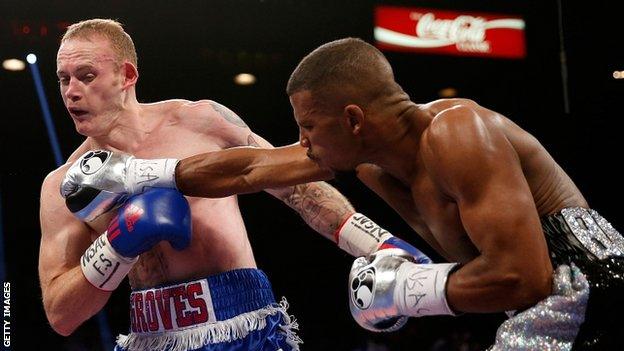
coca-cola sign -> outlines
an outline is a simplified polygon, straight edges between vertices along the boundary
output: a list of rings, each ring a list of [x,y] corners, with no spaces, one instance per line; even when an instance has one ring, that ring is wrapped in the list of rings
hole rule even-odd
[[[524,20],[517,16],[487,13],[464,13],[418,8],[411,8],[384,6],[378,6],[375,10],[375,25],[374,34],[377,46],[382,50],[426,52],[443,54],[515,58],[522,58],[526,55],[524,30],[525,24]]]

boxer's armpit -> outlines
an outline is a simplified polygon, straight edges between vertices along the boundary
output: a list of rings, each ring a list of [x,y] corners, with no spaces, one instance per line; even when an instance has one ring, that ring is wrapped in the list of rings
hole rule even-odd
[[[315,182],[294,186],[292,194],[283,199],[288,205],[297,211],[310,227],[329,239],[333,241],[333,234],[343,222],[346,217],[355,212],[353,207],[345,197],[330,185],[324,182]]]

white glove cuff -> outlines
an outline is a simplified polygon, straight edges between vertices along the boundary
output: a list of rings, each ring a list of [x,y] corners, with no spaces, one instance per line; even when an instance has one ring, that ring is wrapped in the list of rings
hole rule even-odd
[[[127,258],[120,255],[112,248],[107,238],[107,233],[105,232],[92,243],[83,255],[80,262],[83,274],[88,281],[95,287],[101,290],[108,291],[112,291],[116,289],[138,259],[138,256],[133,258]]]
[[[417,317],[431,315],[456,315],[448,305],[446,295],[446,284],[450,273],[458,263],[432,264],[415,264],[408,262],[401,265],[398,270],[396,278],[397,284],[394,294],[394,300],[398,306],[400,314],[404,315]]]
[[[360,213],[353,213],[342,225],[335,234],[336,241],[339,247],[354,257],[367,256],[371,254],[377,250],[381,243],[393,236],[390,233],[382,228],[366,216]]]
[[[133,188],[129,189],[131,194],[141,193],[150,188],[156,187],[177,189],[175,181],[175,170],[179,159],[141,159],[133,158],[128,166],[128,186]]]

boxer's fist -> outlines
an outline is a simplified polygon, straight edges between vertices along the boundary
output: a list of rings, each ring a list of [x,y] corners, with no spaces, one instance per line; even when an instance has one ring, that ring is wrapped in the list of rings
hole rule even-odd
[[[138,159],[130,155],[104,150],[93,150],[85,153],[69,168],[60,186],[61,195],[65,198],[68,209],[81,220],[89,222],[124,202],[128,196],[141,192],[148,188],[155,187],[175,188],[175,167],[178,161],[174,159],[158,159],[150,160]]]
[[[129,258],[133,258],[150,249],[156,244],[163,240],[169,241],[172,247],[180,251],[189,245],[191,237],[191,216],[188,201],[175,189],[152,189],[140,194],[129,198],[123,207],[119,209],[118,215],[111,222],[107,231],[107,238],[112,247],[119,255]]]
[[[191,222],[189,205],[185,198],[176,190],[168,189],[153,189],[130,198],[126,204],[118,210],[118,214],[111,222],[107,231],[100,236],[87,248],[80,261],[81,268],[85,278],[96,288],[106,291],[112,291],[116,289],[138,260],[138,255],[148,250],[162,240],[168,240],[175,249],[183,249],[189,245],[191,236]]]
[[[391,332],[399,329],[407,322],[407,317],[401,315],[394,298],[394,294],[397,283],[397,271],[402,264],[416,261],[412,255],[402,249],[392,248],[378,251],[367,257],[357,258],[353,263],[349,277],[349,302],[351,314],[358,324],[368,330],[379,332]]]

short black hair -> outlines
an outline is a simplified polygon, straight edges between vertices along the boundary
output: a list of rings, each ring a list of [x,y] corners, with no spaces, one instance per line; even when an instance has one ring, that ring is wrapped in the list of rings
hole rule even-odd
[[[291,75],[287,85],[286,91],[289,96],[301,91],[309,90],[315,96],[320,98],[330,94],[334,95],[338,92],[344,91],[348,88],[352,88],[366,99],[372,99],[393,88],[398,86],[394,81],[394,76],[390,64],[381,52],[372,45],[358,38],[343,38],[322,45],[303,58]]]

